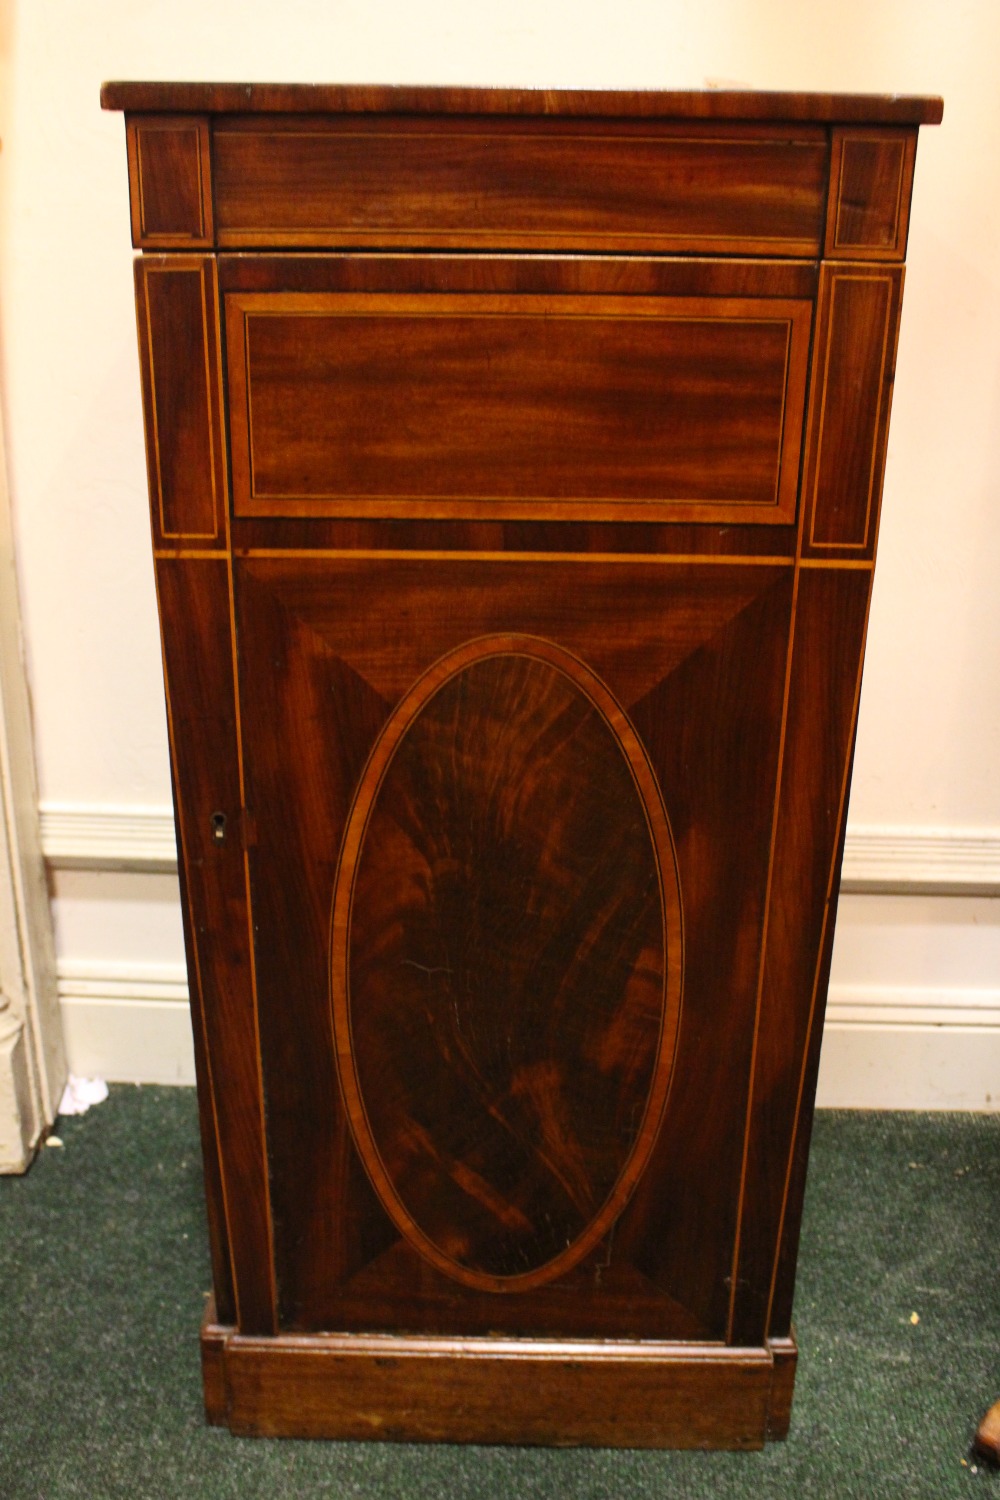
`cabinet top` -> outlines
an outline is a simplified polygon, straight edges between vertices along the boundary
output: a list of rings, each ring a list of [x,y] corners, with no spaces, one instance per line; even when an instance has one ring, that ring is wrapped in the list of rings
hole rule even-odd
[[[113,81],[101,86],[102,108],[132,112],[220,114],[275,113],[395,114],[399,115],[444,114],[605,117],[651,119],[886,124],[937,124],[942,120],[943,102],[938,96],[874,94],[849,94],[710,89],[679,91],[638,90],[634,91],[350,84],[142,82]]]

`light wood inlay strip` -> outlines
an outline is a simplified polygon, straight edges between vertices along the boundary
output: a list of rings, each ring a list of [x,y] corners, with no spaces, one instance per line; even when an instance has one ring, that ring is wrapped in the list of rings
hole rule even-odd
[[[405,560],[455,562],[482,561],[503,563],[546,562],[634,565],[682,565],[691,564],[778,567],[795,567],[795,557],[737,554],[605,553],[575,552],[489,551],[346,548],[336,549],[282,547],[270,548],[237,546],[232,554],[240,559],[267,558],[390,560]],[[836,563],[819,560],[817,566],[836,566]],[[866,564],[850,564],[850,566],[870,566]]]

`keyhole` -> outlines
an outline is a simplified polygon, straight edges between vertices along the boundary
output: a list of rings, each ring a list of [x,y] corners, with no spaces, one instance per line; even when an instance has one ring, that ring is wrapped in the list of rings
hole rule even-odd
[[[220,812],[214,812],[211,818],[212,834],[213,840],[217,843],[221,843],[225,840],[226,834],[226,817],[224,813]]]

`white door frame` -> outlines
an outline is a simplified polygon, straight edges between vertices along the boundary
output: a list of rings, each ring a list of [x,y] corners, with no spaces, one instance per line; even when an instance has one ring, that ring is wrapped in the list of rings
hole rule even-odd
[[[57,992],[51,912],[41,849],[28,691],[23,660],[3,430],[0,418],[0,1173],[24,1172],[52,1124],[66,1078],[66,1064]]]

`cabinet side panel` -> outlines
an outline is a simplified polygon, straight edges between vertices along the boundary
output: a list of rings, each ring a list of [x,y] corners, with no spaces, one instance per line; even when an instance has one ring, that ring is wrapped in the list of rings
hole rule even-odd
[[[871,571],[841,568],[826,570],[804,569],[799,580],[783,760],[754,1053],[743,1190],[734,1271],[730,1342],[757,1343],[768,1333],[785,1334],[788,1327],[768,1329],[773,1269],[788,1203],[793,1144],[803,1100],[811,1028],[823,1011],[824,945],[833,919],[832,900],[837,885],[850,753],[855,727]]]
[[[202,998],[208,1058],[220,1145],[222,1187],[231,1248],[238,1322],[242,1331],[271,1332],[274,1326],[274,1291],[252,951],[250,941],[232,657],[228,570],[224,559],[188,558],[158,559],[157,578],[163,629],[169,726],[195,973]]]

